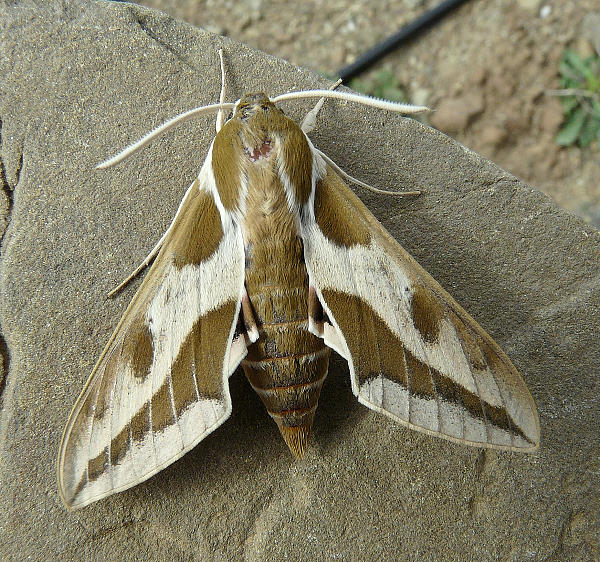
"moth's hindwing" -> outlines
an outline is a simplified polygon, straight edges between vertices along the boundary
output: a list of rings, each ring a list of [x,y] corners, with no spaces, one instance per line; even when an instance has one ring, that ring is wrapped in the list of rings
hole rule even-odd
[[[227,378],[246,354],[244,336],[234,333],[243,289],[243,248],[240,234],[233,225],[225,232],[213,197],[197,179],[160,252],[101,356],[73,409],[63,435],[58,462],[59,491],[68,508],[78,508],[111,494],[133,486],[148,478],[180,457],[230,416],[231,404]]]
[[[524,382],[508,358],[491,338],[387,232],[364,205],[328,166],[328,172],[316,185],[314,217],[304,221],[305,258],[310,277],[329,319],[323,329],[325,341],[348,360],[353,390],[360,402],[414,429],[451,440],[472,445],[524,451],[537,449],[540,433],[536,407]]]

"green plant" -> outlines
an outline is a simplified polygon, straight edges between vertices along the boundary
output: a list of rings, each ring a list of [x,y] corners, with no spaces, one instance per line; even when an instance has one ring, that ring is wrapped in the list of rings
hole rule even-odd
[[[385,69],[381,69],[374,73],[369,77],[361,79],[355,78],[350,81],[349,87],[359,92],[376,97],[398,102],[406,102],[407,98],[403,90],[397,77],[389,70]]]
[[[559,66],[559,71],[561,78],[561,85],[564,89],[553,92],[560,96],[565,115],[563,124],[556,138],[557,145],[568,146],[576,143],[582,147],[588,146],[595,138],[600,144],[600,56],[594,54],[584,59],[574,52],[567,49],[563,53]]]

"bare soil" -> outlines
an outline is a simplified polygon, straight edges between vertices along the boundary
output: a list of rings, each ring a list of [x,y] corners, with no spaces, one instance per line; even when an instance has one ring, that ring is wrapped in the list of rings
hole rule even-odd
[[[552,197],[560,205],[600,227],[600,151],[596,142],[587,148],[557,146],[554,139],[563,119],[560,103],[548,91],[559,87],[557,70],[559,59],[566,46],[583,55],[591,55],[600,43],[600,29],[590,23],[592,13],[600,11],[598,0],[567,2],[560,0],[493,0],[484,2],[467,2],[430,30],[386,57],[365,76],[375,76],[382,68],[391,71],[403,86],[410,100],[436,109],[427,118],[430,123]],[[164,11],[177,18],[245,43],[298,65],[331,75],[375,44],[439,3],[441,0],[330,0],[277,1],[273,0],[224,1],[212,0],[143,0],[140,4]]]

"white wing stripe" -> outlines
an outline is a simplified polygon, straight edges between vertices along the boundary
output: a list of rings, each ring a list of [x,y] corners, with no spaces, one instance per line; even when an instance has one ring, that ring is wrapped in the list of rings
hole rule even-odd
[[[188,451],[206,435],[214,429],[213,425],[205,424],[203,432],[198,432],[198,422],[203,422],[205,411],[210,410],[213,423],[215,423],[214,409],[221,411],[219,416],[223,422],[222,414],[230,409],[227,404],[222,404],[215,400],[204,400],[183,412],[181,416],[182,425],[186,427],[193,427],[194,439],[183,448],[176,450],[172,447],[170,456],[161,449],[161,454],[157,463],[148,454],[148,450],[152,445],[152,440],[149,434],[141,441],[131,441],[132,445],[117,464],[110,467],[109,473],[105,472],[89,482],[76,497],[76,505],[81,506],[107,495],[107,490],[114,493],[130,487],[132,482],[131,466],[137,467],[136,473],[137,481],[143,481],[158,472]],[[177,430],[177,426],[173,425],[166,428],[158,434],[161,440],[161,445],[167,446],[173,437],[172,433]]]
[[[129,404],[127,408],[119,408],[120,415],[113,423],[104,416],[95,419],[90,435],[91,443],[95,443],[97,447],[90,447],[89,458],[95,458],[102,450],[111,437],[116,435],[127,425],[132,412],[138,412],[167,380],[172,366],[187,335],[198,318],[226,303],[230,299],[229,295],[239,293],[239,283],[235,268],[229,268],[225,276],[222,265],[227,255],[235,252],[236,236],[232,234],[224,238],[217,251],[202,267],[187,265],[180,269],[172,265],[168,267],[165,279],[151,303],[146,316],[154,347],[153,365],[151,370],[153,377],[135,377],[133,372],[128,368],[119,374],[118,378],[122,383],[118,395],[129,395]],[[208,289],[218,283],[224,289],[218,298],[208,301],[202,299],[198,294],[215,294]],[[198,311],[199,317],[188,313],[191,307]],[[198,291],[189,291],[190,286],[200,287]],[[168,330],[173,336],[167,339],[164,335]],[[205,275],[200,272],[206,268],[209,274]],[[105,412],[114,412],[114,407]]]
[[[409,310],[407,295],[402,289],[409,288],[409,294],[413,285],[407,275],[372,241],[368,247],[358,245],[350,247],[339,247],[327,239],[315,223],[304,225],[303,239],[305,243],[311,278],[320,280],[316,284],[321,291],[330,288],[361,298],[371,306],[376,314],[385,321],[390,330],[401,339],[406,347],[416,358],[442,373],[454,373],[456,382],[471,392],[476,393],[475,383],[470,374],[470,366],[465,356],[456,331],[450,322],[446,320],[440,322],[438,340],[432,343],[424,342],[420,333],[414,325]]]

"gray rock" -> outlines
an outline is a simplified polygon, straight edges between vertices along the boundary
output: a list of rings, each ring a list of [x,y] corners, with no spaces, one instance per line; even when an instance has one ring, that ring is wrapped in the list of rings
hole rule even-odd
[[[233,417],[192,451],[147,482],[69,515],[58,499],[55,472],[58,443],[71,407],[139,281],[112,301],[104,296],[143,258],[167,226],[184,191],[199,169],[215,126],[211,117],[181,126],[118,167],[99,173],[94,166],[166,119],[188,108],[216,101],[219,90],[218,47],[225,49],[231,99],[255,90],[271,93],[329,85],[323,78],[246,47],[134,5],[70,1],[5,3],[0,9],[2,222],[9,225],[1,247],[0,281],[1,365],[5,372],[0,423],[0,556],[4,559],[171,560],[448,559],[592,559],[597,556],[600,506],[599,374],[599,232],[554,205],[545,196],[440,133],[409,120],[364,107],[327,102],[313,142],[349,172],[378,187],[425,190],[421,198],[400,199],[360,192],[361,197],[390,231],[493,336],[519,368],[539,407],[543,444],[535,455],[485,452],[412,432],[359,405],[352,395],[345,361],[334,358],[320,403],[311,447],[305,461],[294,461],[262,405],[240,373],[231,378]],[[311,104],[286,104],[287,113],[300,120]]]

